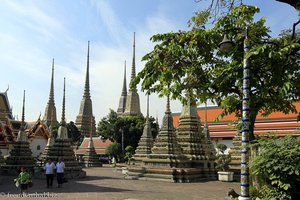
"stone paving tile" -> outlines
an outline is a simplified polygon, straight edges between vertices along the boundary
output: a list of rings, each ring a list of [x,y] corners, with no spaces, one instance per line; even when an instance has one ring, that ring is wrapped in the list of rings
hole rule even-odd
[[[228,199],[227,194],[229,188],[233,188],[237,191],[239,191],[239,183],[235,182],[231,183],[227,183],[216,181],[212,181],[196,183],[173,183],[154,181],[126,180],[122,174],[109,167],[106,166],[101,168],[86,168],[87,176],[86,178],[71,180],[63,185],[63,188],[57,188],[56,181],[55,180],[53,188],[49,189],[45,187],[47,181],[45,180],[34,179],[34,186],[29,191],[30,194],[47,195],[52,197],[16,198],[16,196],[8,196],[8,194],[12,195],[16,195],[20,192],[15,186],[13,182],[14,177],[5,176],[5,180],[0,187],[0,200],[24,199],[47,199],[56,200],[54,199],[91,200],[97,199],[104,200],[182,200],[186,199],[193,200],[221,200]]]

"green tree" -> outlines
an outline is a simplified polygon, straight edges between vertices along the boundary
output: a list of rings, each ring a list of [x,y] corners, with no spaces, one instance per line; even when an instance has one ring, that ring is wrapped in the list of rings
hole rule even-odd
[[[262,112],[263,116],[275,111],[280,111],[285,113],[292,112],[297,113],[293,101],[299,100],[299,56],[300,42],[299,37],[292,39],[286,35],[282,35],[278,38],[273,38],[269,35],[270,29],[266,27],[264,17],[254,22],[254,15],[259,12],[259,8],[252,6],[242,5],[231,10],[231,12],[221,17],[212,28],[207,28],[206,24],[209,17],[209,13],[205,11],[199,12],[192,18],[190,23],[191,29],[187,31],[181,31],[155,35],[150,39],[154,42],[157,43],[152,51],[142,58],[146,63],[143,69],[131,83],[131,87],[141,82],[142,90],[146,90],[149,93],[157,92],[161,96],[171,94],[172,98],[179,98],[184,104],[186,101],[186,92],[188,92],[191,99],[198,100],[205,102],[209,99],[224,109],[220,117],[233,113],[239,118],[241,118],[242,101],[243,53],[244,30],[249,26],[249,35],[251,39],[251,50],[248,56],[251,68],[250,73],[251,76],[250,87],[250,138],[253,139],[253,135],[254,123],[258,112]],[[223,37],[225,31],[230,38],[234,38],[236,44],[234,50],[227,54],[220,52],[218,46]]]
[[[110,113],[105,117],[101,119],[101,120],[98,124],[97,131],[100,136],[104,139],[108,139],[114,142],[116,142],[122,144],[122,132],[123,130],[124,138],[124,147],[128,146],[132,146],[135,150],[137,146],[141,136],[143,132],[144,122],[145,124],[145,119],[142,115],[136,116],[118,116],[116,112],[110,109]],[[152,116],[150,119],[152,129],[152,133],[157,135],[157,132],[156,125],[153,123],[154,119]]]
[[[107,146],[105,150],[105,154],[110,155],[114,157],[115,157],[115,160],[116,158],[118,162],[120,160],[120,156],[122,153],[121,145],[122,144],[118,143],[115,142]]]
[[[237,5],[241,5],[243,2],[243,0],[211,0],[211,2],[207,8],[207,12],[208,10],[212,15],[216,17],[219,13],[220,11],[227,12],[231,10]],[[298,0],[274,0],[280,2],[285,3],[293,7],[299,11],[300,9],[300,4]],[[202,2],[205,0],[194,0],[197,2]]]

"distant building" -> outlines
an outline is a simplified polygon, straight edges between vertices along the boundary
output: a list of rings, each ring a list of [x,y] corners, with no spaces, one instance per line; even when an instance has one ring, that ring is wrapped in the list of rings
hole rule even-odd
[[[92,137],[92,138],[97,155],[102,156],[100,155],[105,155],[105,150],[107,146],[113,143],[109,140],[103,140],[99,137]],[[85,137],[83,140],[83,141],[78,149],[78,150],[75,151],[75,154],[78,156],[83,156],[87,150],[88,148],[90,138],[89,137]]]
[[[264,117],[259,113],[256,119],[254,133],[256,135],[262,135],[267,134],[271,132],[277,135],[285,135],[291,133],[295,135],[300,135],[300,122],[297,121],[297,114],[293,113],[286,114],[279,112],[274,112],[269,115],[270,116]],[[207,107],[207,123],[210,134],[211,139],[214,144],[219,143],[226,144],[229,148],[232,147],[232,141],[235,136],[237,131],[233,125],[228,125],[234,121],[238,121],[234,114],[228,115],[223,118],[218,122],[214,122],[218,115],[223,111],[221,107],[213,106],[211,107]],[[202,122],[204,122],[205,116],[205,106],[197,109],[198,116],[199,116]],[[180,113],[173,113],[173,124],[176,129],[179,121]],[[297,110],[300,111],[300,101],[295,104]]]
[[[33,125],[33,126],[27,129],[28,140],[30,148],[32,152],[32,156],[36,158],[43,152],[47,144],[49,136],[50,136],[49,130],[47,125],[40,120],[40,117]]]
[[[10,106],[9,100],[7,94],[8,89],[4,92],[0,92],[0,150],[4,156],[9,154],[9,152],[12,148],[14,143],[15,143],[17,136],[21,126],[21,121],[17,120],[13,117],[12,109]],[[27,124],[27,123],[23,124],[26,128]]]

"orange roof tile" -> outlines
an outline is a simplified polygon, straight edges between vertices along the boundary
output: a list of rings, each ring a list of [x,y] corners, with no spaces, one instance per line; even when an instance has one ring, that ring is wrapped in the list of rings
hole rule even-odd
[[[274,112],[269,115],[270,116],[264,117],[260,113],[258,114],[255,125],[255,131],[254,129],[255,134],[265,134],[270,132],[274,132],[276,134],[285,134],[293,132],[296,130],[300,129],[300,124],[297,120],[297,114],[293,113],[285,114],[281,112]],[[227,138],[233,137],[236,133],[235,127],[227,123],[234,121],[238,121],[234,114],[227,115],[218,122],[214,121],[222,111],[222,108],[214,106],[215,107],[207,107],[207,124],[208,122],[211,137],[220,137],[224,138],[229,137]],[[173,124],[176,129],[179,123],[180,113],[174,113],[173,116]],[[203,122],[205,118],[205,108],[198,108],[197,111],[201,121]],[[299,112],[300,110],[300,101],[294,104]]]
[[[113,143],[109,140],[103,140],[98,137],[94,137],[92,138],[94,145],[95,149],[97,154],[105,154],[105,150],[107,146]],[[86,150],[87,150],[90,138],[89,137],[85,137],[79,148],[75,153],[78,155],[82,155],[85,154]]]

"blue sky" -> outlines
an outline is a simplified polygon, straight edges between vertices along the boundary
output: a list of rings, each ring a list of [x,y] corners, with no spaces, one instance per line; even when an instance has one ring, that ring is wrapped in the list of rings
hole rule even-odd
[[[127,78],[129,82],[132,57],[132,48],[133,32],[136,32],[136,53],[137,73],[143,68],[142,56],[151,51],[154,45],[148,40],[153,34],[188,29],[187,22],[195,12],[206,7],[208,2],[195,3],[194,0],[76,0],[1,0],[0,7],[0,91],[4,92],[9,85],[8,97],[13,108],[13,114],[20,116],[22,103],[22,91],[26,89],[26,121],[35,121],[41,112],[43,116],[49,93],[52,57],[55,59],[55,97],[58,119],[60,119],[62,97],[63,77],[66,77],[66,115],[67,121],[74,121],[78,113],[83,91],[86,66],[87,41],[91,41],[90,54],[90,74],[91,96],[93,103],[93,113],[98,121],[108,113],[110,108],[117,109],[122,86],[124,60],[127,60]],[[281,30],[292,27],[292,23],[298,20],[298,13],[291,7],[273,0],[269,1],[254,0],[243,2],[247,4],[257,5],[261,8],[261,12],[257,17],[267,17],[267,24],[273,31],[272,35],[276,36]],[[150,114],[154,117],[158,115],[160,123],[165,109],[165,99],[160,99],[153,94],[150,98]],[[139,91],[142,112],[146,114],[146,96]],[[179,101],[174,101],[171,107],[173,112],[178,112],[182,109]]]

